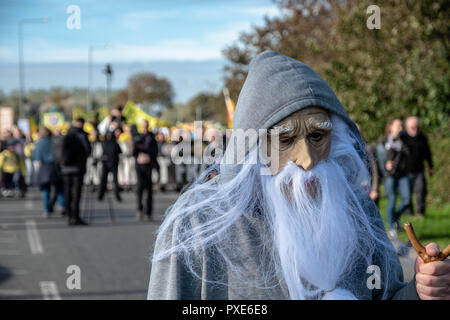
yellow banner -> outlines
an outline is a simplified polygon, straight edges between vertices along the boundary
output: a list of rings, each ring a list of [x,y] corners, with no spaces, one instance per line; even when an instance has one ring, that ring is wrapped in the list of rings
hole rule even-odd
[[[42,114],[41,120],[41,124],[51,130],[57,129],[61,129],[64,123],[64,114],[61,112],[49,112]]]
[[[144,120],[147,120],[149,123],[149,129],[152,129],[156,127],[165,127],[170,126],[170,124],[155,117],[150,116],[145,112],[137,107],[133,102],[129,101],[125,106],[123,110],[123,114],[126,118],[128,124],[136,124],[139,128],[139,124]]]

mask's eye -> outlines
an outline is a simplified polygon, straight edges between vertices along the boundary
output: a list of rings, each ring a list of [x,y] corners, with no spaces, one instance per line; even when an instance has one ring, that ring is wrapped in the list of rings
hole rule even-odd
[[[308,135],[308,139],[314,142],[318,142],[322,140],[324,136],[324,134],[320,132],[316,132],[318,131],[314,132]]]
[[[280,136],[279,141],[281,142],[279,143],[285,144],[289,144],[293,143],[293,142],[295,138],[296,137],[290,136]]]

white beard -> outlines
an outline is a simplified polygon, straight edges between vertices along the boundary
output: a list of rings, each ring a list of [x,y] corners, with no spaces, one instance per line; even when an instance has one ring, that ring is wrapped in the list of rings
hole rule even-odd
[[[289,162],[277,176],[260,176],[261,165],[247,164],[236,166],[236,175],[229,181],[218,183],[205,182],[206,173],[169,208],[166,218],[159,230],[160,247],[153,255],[153,261],[164,259],[175,253],[184,258],[185,264],[199,278],[209,282],[198,272],[203,262],[196,254],[206,248],[215,249],[229,269],[239,277],[242,288],[252,286],[269,290],[283,283],[287,288],[290,299],[314,299],[327,298],[345,299],[358,297],[357,289],[361,287],[360,279],[352,278],[352,269],[358,261],[369,266],[375,251],[387,257],[390,246],[383,238],[384,229],[376,229],[361,204],[366,198],[363,189],[370,181],[369,174],[354,145],[355,141],[349,136],[347,125],[335,115],[332,119],[333,126],[331,151],[328,159],[318,164],[312,170],[306,171]],[[240,254],[238,239],[242,229],[234,229],[234,223],[257,211],[265,226],[264,232],[259,233],[257,241],[261,244],[270,244],[269,260],[259,265],[257,280],[253,280],[256,274],[254,269],[249,270],[242,262],[249,258]],[[252,245],[253,250],[261,250],[256,256],[262,256],[268,253],[263,251],[264,245]],[[310,184],[312,178],[315,182],[317,191],[313,192],[304,183]],[[389,262],[387,258],[383,271],[389,273]],[[247,157],[254,158],[258,156],[254,149]],[[171,240],[163,243],[164,236]],[[271,279],[280,279],[275,284]]]
[[[263,192],[267,200],[268,207],[274,230],[274,243],[279,255],[284,277],[292,299],[307,299],[327,291],[334,290],[341,275],[347,268],[358,245],[357,224],[356,218],[348,200],[348,193],[351,192],[351,187],[345,177],[342,169],[333,161],[329,159],[316,165],[312,170],[305,171],[290,161],[277,176],[263,178]]]
[[[352,293],[347,290],[341,289],[339,288],[327,293],[322,297],[322,300],[358,300]]]

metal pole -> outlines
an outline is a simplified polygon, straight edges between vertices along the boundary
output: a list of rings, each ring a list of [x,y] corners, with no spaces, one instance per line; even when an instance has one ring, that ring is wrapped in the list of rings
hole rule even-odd
[[[23,114],[23,108],[24,86],[24,64],[23,59],[24,61],[23,52],[23,22],[25,21],[20,21],[18,25],[18,40],[19,68],[19,83],[20,87],[19,92],[19,118],[22,118]]]
[[[107,97],[106,96],[107,104],[107,108],[110,109],[111,109],[110,97],[111,83],[111,77],[109,76],[108,75],[106,79],[107,83],[106,93]]]
[[[88,113],[92,111],[92,98],[91,91],[93,83],[93,53],[95,49],[106,49],[110,47],[107,43],[106,45],[100,46],[94,46],[92,45],[88,47],[88,84],[86,104],[86,110]]]
[[[110,102],[111,90],[112,72],[112,70],[111,65],[107,64],[106,75],[106,84],[107,86],[106,91],[107,105],[108,109],[111,109],[111,100]]]
[[[19,66],[19,83],[20,87],[19,92],[19,119],[24,115],[23,109],[23,105],[25,94],[25,87],[24,68],[24,64],[23,41],[23,25],[27,23],[45,23],[49,21],[48,17],[39,18],[25,19],[20,20],[18,24],[18,44]]]
[[[201,121],[202,119],[202,111],[200,106],[197,106],[196,109],[196,121]]]
[[[89,114],[91,111],[92,106],[91,101],[91,97],[90,92],[92,84],[92,67],[93,51],[93,47],[91,46],[89,46],[88,51],[88,80],[87,99],[86,110]]]

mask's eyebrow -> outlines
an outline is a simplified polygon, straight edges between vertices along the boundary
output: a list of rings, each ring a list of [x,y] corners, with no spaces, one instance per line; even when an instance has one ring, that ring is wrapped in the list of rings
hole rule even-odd
[[[313,126],[314,128],[324,130],[331,131],[333,126],[331,122],[327,120],[327,121],[318,122],[313,124]]]
[[[278,134],[290,133],[295,131],[295,127],[293,124],[289,123],[290,124],[283,124],[278,126],[274,126],[268,130],[270,135],[271,133],[272,135],[272,130],[276,130]]]

